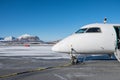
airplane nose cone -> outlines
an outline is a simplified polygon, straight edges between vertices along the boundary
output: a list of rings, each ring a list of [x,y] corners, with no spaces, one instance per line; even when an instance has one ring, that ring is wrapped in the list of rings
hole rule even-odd
[[[52,51],[58,52],[69,53],[71,49],[71,44],[72,46],[76,44],[73,43],[77,40],[79,39],[76,39],[75,41],[76,36],[75,38],[75,35],[70,35],[72,36],[69,36],[59,42],[52,47]]]
[[[68,37],[63,40],[59,42],[52,47],[52,51],[58,52],[62,52],[66,53],[70,52],[72,42],[71,44],[72,41],[70,40],[72,40],[71,37]]]
[[[59,51],[59,47],[58,49],[57,45],[55,45],[52,47],[52,51],[56,51],[55,52]]]
[[[62,52],[64,49],[63,50],[64,47],[62,43],[61,45],[61,41],[59,44],[59,42],[52,47],[52,51],[58,52]]]

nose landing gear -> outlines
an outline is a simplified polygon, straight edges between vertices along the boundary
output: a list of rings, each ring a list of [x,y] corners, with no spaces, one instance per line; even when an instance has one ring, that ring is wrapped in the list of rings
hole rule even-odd
[[[85,57],[83,57],[79,60],[78,61],[78,56],[74,54],[76,53],[77,54],[78,54],[77,51],[72,48],[72,44],[71,47],[70,52],[71,60],[71,64],[75,65],[76,64],[80,63],[84,63],[85,59]]]
[[[73,49],[71,44],[70,54],[71,60],[71,64],[73,64],[73,65],[78,63],[78,60],[76,56],[74,55],[73,54],[74,49]]]
[[[78,59],[74,56],[71,56],[71,64],[73,64],[73,65],[78,63]]]
[[[74,65],[79,63],[84,64],[84,62],[86,58],[85,56],[80,56],[80,57],[79,59],[77,55],[75,55],[75,53],[78,54],[80,53],[76,53],[78,52],[72,48],[72,44],[71,46],[70,53],[71,60],[71,64],[73,64]]]

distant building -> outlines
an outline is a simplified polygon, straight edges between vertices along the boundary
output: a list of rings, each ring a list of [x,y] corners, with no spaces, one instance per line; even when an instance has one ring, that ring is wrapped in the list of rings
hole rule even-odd
[[[49,44],[55,44],[59,42],[60,40],[61,42],[61,39],[59,40],[48,42],[45,43]]]

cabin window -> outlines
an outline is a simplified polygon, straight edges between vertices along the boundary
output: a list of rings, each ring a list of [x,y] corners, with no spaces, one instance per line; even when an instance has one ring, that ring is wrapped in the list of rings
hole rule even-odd
[[[80,29],[74,33],[83,33],[88,29],[86,28],[82,28],[84,29]]]
[[[101,32],[101,29],[99,28],[90,28],[85,32],[88,33],[96,33]]]

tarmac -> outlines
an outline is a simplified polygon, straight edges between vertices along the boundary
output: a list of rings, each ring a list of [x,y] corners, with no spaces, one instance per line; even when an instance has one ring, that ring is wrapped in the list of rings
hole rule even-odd
[[[34,70],[38,68],[50,68],[48,69],[42,70],[26,73],[21,74],[17,75],[10,76],[8,77],[0,78],[0,80],[120,80],[120,63],[116,60],[93,60],[85,61],[85,63],[83,64],[80,63],[76,65],[72,65],[63,67],[56,67],[56,66],[60,66],[65,65],[71,62],[70,61],[69,59],[50,59],[37,59],[30,57],[29,58],[23,57],[11,57],[7,56],[9,57],[0,57],[0,76],[8,75],[9,74],[22,72],[27,71]],[[49,67],[54,67],[52,68]],[[56,68],[54,68],[55,66]]]

